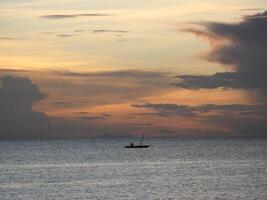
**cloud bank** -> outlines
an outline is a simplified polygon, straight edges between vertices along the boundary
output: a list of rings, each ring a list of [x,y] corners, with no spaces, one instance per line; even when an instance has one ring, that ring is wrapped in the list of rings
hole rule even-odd
[[[61,138],[76,137],[97,137],[106,135],[121,136],[126,133],[139,132],[147,127],[133,125],[139,122],[135,121],[132,125],[122,124],[106,124],[104,123],[114,116],[107,113],[92,113],[84,111],[73,112],[71,117],[49,117],[43,113],[32,110],[33,104],[45,99],[47,95],[40,91],[37,85],[32,83],[31,79],[11,76],[4,76],[0,78],[0,139],[23,138],[53,138],[57,137]],[[196,106],[160,103],[147,103],[143,104],[133,104],[132,107],[139,109],[146,109],[152,112],[132,113],[138,117],[151,116],[169,118],[178,117],[191,121],[198,121],[199,123],[219,125],[225,127],[238,136],[262,136],[266,137],[267,129],[267,113],[266,105],[249,105],[235,104],[225,105],[207,104]],[[181,130],[170,130],[166,128],[162,129],[156,125],[150,124],[149,127],[157,135],[168,134],[168,131],[172,131],[175,136],[175,131],[182,132],[179,134],[184,135],[188,132],[189,136],[194,133],[197,136],[199,132],[204,136],[209,131],[209,136],[213,135],[210,130],[206,130],[197,127],[188,128]],[[98,76],[107,78],[111,76],[118,76],[118,72],[107,72]],[[218,129],[215,134],[223,136],[225,130]],[[81,75],[71,73],[65,76],[70,75],[76,77]],[[57,103],[59,103],[65,105],[64,100]],[[136,76],[140,78],[141,74],[137,73]],[[92,74],[87,74],[88,78]],[[97,76],[94,73],[93,77]]]
[[[196,106],[169,104],[160,103],[160,104],[147,103],[143,104],[135,104],[131,107],[147,109],[154,112],[143,113],[140,115],[152,115],[160,117],[183,117],[185,118],[211,124],[219,125],[228,129],[232,134],[240,136],[261,137],[267,137],[267,105],[251,105],[235,104],[225,105],[207,104]],[[220,133],[220,130],[215,131]]]
[[[46,134],[49,130],[50,125],[50,121],[48,117],[43,113],[32,110],[32,106],[34,103],[46,98],[45,94],[39,91],[39,88],[34,84],[27,78],[22,78],[10,76],[5,76],[0,79],[0,123],[0,138],[22,138],[33,137],[37,134],[38,135]]]
[[[256,105],[234,104],[223,105],[211,104],[205,104],[197,106],[182,105],[174,104],[168,104],[160,103],[156,104],[152,103],[147,103],[143,104],[135,104],[131,105],[132,107],[139,108],[144,108],[149,109],[165,115],[160,115],[163,116],[182,116],[195,117],[199,115],[199,114],[216,112],[218,114],[230,114],[237,113],[244,116],[245,115],[250,115],[266,117],[267,116],[266,105]]]
[[[139,131],[145,127],[141,126],[120,124],[109,124],[109,119],[115,117],[105,112],[98,113],[82,112],[74,112],[73,115],[60,117],[52,117],[48,116],[44,113],[33,110],[33,105],[44,99],[49,104],[49,108],[54,105],[54,110],[65,108],[74,107],[81,104],[88,106],[92,103],[103,104],[99,101],[112,101],[113,96],[117,98],[113,100],[120,102],[126,99],[137,98],[144,95],[148,95],[159,89],[156,85],[164,83],[168,77],[161,73],[134,71],[118,71],[93,73],[53,72],[41,72],[42,77],[50,74],[48,83],[43,79],[38,81],[45,90],[49,92],[49,100],[46,94],[40,91],[39,87],[28,78],[24,78],[11,75],[3,75],[6,74],[33,74],[34,78],[37,72],[24,70],[5,69],[0,70],[3,74],[0,78],[0,139],[29,138],[47,138],[92,137],[99,137],[107,135],[118,136],[123,136]],[[52,97],[54,90],[59,98],[68,97],[71,99],[54,101]],[[138,84],[138,88],[134,87],[128,82]],[[78,80],[79,84],[72,80],[69,83],[69,78]],[[89,99],[80,99],[84,96]],[[150,79],[154,76],[154,80]],[[162,83],[158,83],[160,79]]]
[[[38,86],[29,79],[27,78],[17,77],[9,75],[0,77],[0,139],[37,138],[57,138],[102,136],[103,132],[115,133],[117,128],[110,128],[106,126],[97,126],[92,123],[88,123],[86,122],[104,121],[111,116],[107,113],[103,113],[98,115],[92,115],[89,113],[74,113],[79,115],[78,117],[68,118],[49,117],[44,113],[32,110],[33,104],[45,99],[47,95],[39,90]]]
[[[49,93],[49,98],[44,102],[50,104],[49,107],[55,109],[67,107],[96,106],[118,103],[133,102],[140,98],[166,93],[170,91],[176,91],[176,88],[170,85],[173,80],[173,78],[169,72],[138,70],[117,70],[111,71],[89,72],[61,71],[33,71],[10,69],[0,69],[0,73],[7,74],[13,74],[17,76],[25,76],[30,77],[38,83],[40,87]]]
[[[241,22],[235,24],[219,23],[209,22],[211,23],[199,23],[197,28],[189,28],[185,30],[210,41],[210,50],[208,54],[205,58],[210,61],[219,63],[234,69],[234,72],[217,73],[209,76],[201,76],[187,75],[177,76],[182,81],[174,85],[180,87],[197,89],[200,88],[208,88],[208,89],[220,87],[231,88],[239,88],[260,91],[262,95],[266,98],[267,92],[267,78],[266,80],[267,68],[267,10],[265,12],[250,16],[245,16]]]

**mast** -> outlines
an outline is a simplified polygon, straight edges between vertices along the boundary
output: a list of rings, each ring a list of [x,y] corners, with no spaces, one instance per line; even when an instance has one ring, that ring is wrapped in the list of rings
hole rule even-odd
[[[145,133],[143,133],[140,143],[141,146],[142,144],[144,139]]]

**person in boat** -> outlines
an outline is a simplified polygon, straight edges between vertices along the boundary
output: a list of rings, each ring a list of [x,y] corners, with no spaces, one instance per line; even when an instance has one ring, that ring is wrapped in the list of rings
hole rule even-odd
[[[131,141],[130,145],[132,148],[134,146],[132,142]]]

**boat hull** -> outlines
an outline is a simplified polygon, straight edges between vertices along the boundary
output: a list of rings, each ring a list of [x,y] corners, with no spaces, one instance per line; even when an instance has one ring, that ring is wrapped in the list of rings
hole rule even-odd
[[[132,146],[128,145],[130,146],[125,146],[125,148],[147,148],[151,146],[149,145],[140,145]]]

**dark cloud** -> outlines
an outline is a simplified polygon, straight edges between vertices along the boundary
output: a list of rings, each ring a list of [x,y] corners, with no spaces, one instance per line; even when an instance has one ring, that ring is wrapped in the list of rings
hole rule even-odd
[[[114,116],[107,113],[89,113],[85,112],[75,113],[76,116],[56,117],[49,117],[44,113],[33,110],[34,103],[37,103],[42,100],[46,99],[47,95],[40,91],[37,85],[27,78],[16,77],[3,75],[0,80],[0,111],[0,139],[25,138],[59,138],[82,137],[96,137],[108,135],[120,136],[124,136],[128,134],[134,134],[137,132],[143,131],[147,126],[146,124],[132,124],[127,125],[121,124],[105,125],[103,121]],[[97,80],[103,80],[111,78],[111,82],[108,82],[109,85],[114,82],[113,74],[117,80],[118,73],[112,74],[107,73],[102,77],[97,75],[95,80],[94,76],[87,78],[82,76],[83,82],[87,83],[89,79],[94,79],[83,87],[86,89]],[[52,76],[52,72],[49,77],[49,85],[57,93],[61,91],[56,88],[60,83],[69,91],[80,89],[81,85],[76,85],[74,89],[70,88],[61,78],[59,82],[53,83]],[[75,99],[65,100],[51,101],[51,95],[50,93],[48,101],[53,104],[63,106],[69,106],[69,103],[78,104],[86,102],[78,96],[77,101]],[[116,97],[124,91],[132,93],[138,96],[142,91],[137,90],[139,94],[135,94],[136,88],[129,91],[132,86],[131,83],[127,88],[119,89],[115,95]],[[125,80],[132,79],[139,81],[147,78],[135,72],[133,78],[129,75],[125,77]],[[95,97],[98,92],[90,92],[86,91],[95,103]],[[144,92],[146,95],[151,92],[151,88],[146,88],[148,92]],[[85,89],[81,90],[82,95],[85,95]],[[97,101],[106,97],[101,95]],[[13,70],[7,70],[7,74],[13,72]],[[47,87],[45,91],[51,91]],[[125,98],[129,98],[127,93]],[[68,92],[65,97],[70,95]],[[81,76],[75,77],[81,79]],[[110,89],[103,93],[105,93],[110,91]],[[42,75],[46,74],[42,71]],[[100,120],[102,124],[98,124]],[[58,81],[59,76],[56,76]],[[154,83],[157,83],[158,78]],[[24,70],[22,74],[26,73]],[[16,74],[18,72],[14,70]]]
[[[179,83],[172,84],[178,87],[181,87],[189,89],[200,89],[198,88],[212,89],[220,87],[231,88],[244,88],[245,86],[241,81],[240,74],[238,73],[228,72],[226,72],[222,73],[217,73],[213,75],[184,75],[176,76],[182,81]]]
[[[0,78],[0,123],[0,138],[21,138],[34,137],[39,135],[46,134],[50,126],[50,121],[48,117],[43,113],[32,110],[33,103],[37,102],[45,98],[46,96],[44,93],[40,92],[38,87],[34,84],[27,78],[21,78],[10,76],[5,76]]]
[[[71,114],[78,115],[85,115],[90,113],[88,112],[74,112]]]
[[[123,126],[125,126],[128,127],[126,126],[135,127],[133,126],[140,127],[152,127],[153,125],[153,123],[126,123],[128,124],[123,124]]]
[[[57,137],[61,138],[76,137],[98,137],[102,135],[111,135],[122,136],[126,134],[132,134],[148,128],[157,134],[162,135],[159,129],[156,125],[148,123],[137,123],[110,125],[98,124],[98,121],[104,121],[112,116],[107,113],[103,113],[95,114],[87,112],[76,112],[74,117],[59,118],[47,116],[43,113],[32,110],[33,104],[46,98],[47,95],[41,92],[38,87],[27,78],[22,78],[11,76],[3,76],[0,80],[0,131],[0,138],[53,138]],[[267,118],[266,105],[243,105],[239,104],[225,105],[221,105],[207,104],[198,106],[194,106],[171,104],[157,104],[147,103],[131,105],[136,108],[145,108],[153,111],[149,115],[164,117],[178,116],[206,123],[211,123],[227,127],[232,131],[241,135],[250,136],[266,136],[266,120]],[[204,130],[193,129],[191,130],[183,130],[180,134],[198,132],[204,135],[208,132]],[[223,131],[218,130],[217,134],[222,135]],[[174,135],[178,134],[177,130],[173,130]],[[58,104],[65,103],[65,101],[59,101]]]
[[[99,115],[106,117],[111,117],[111,115],[106,113],[102,113]]]
[[[88,112],[74,112],[71,114],[78,115],[86,115],[91,113]],[[101,113],[100,116],[106,117],[110,117],[112,115],[105,113]]]
[[[46,96],[44,93],[40,92],[38,87],[34,84],[27,78],[23,78],[10,76],[6,76],[1,78],[0,98],[4,101],[17,101],[22,102],[27,104],[31,104],[35,102],[45,98]]]
[[[68,101],[64,101],[60,100],[62,101],[57,101],[53,102],[54,105],[65,106],[69,105],[73,105],[73,102]]]
[[[209,53],[206,57],[207,60],[234,67],[235,72],[231,73],[227,72],[223,73],[219,73],[209,76],[188,76],[184,75],[178,77],[181,79],[181,83],[177,83],[176,86],[188,88],[213,88],[220,87],[241,88],[254,90],[255,89],[260,91],[265,97],[267,93],[267,78],[266,80],[267,68],[267,10],[265,12],[250,16],[244,17],[242,21],[236,24],[216,23],[201,23],[199,28],[190,28],[185,30],[210,40],[211,48]]]
[[[206,105],[202,105],[194,107],[195,110],[201,112],[212,112],[214,111],[218,112],[227,113],[237,112],[240,114],[254,114],[259,116],[262,115],[267,115],[266,107],[267,107],[266,105],[253,105],[235,104],[224,105],[208,104],[204,104]]]
[[[115,35],[115,36],[119,37],[126,36],[124,35],[130,33],[130,31],[126,30],[109,29],[92,29],[94,30],[90,29],[92,30],[81,29],[77,29],[72,32],[76,33],[80,33],[87,32],[95,34],[108,33],[114,33]]]
[[[246,20],[263,20],[267,19],[267,11],[265,11],[265,12],[254,15],[249,15],[242,17]]]
[[[53,105],[57,107],[63,108],[67,108],[76,107],[83,106],[88,104],[88,101],[82,101],[70,99],[71,100],[58,100],[50,103]]]
[[[191,107],[185,105],[169,104],[157,104],[148,103],[144,104],[135,104],[131,105],[132,107],[139,108],[145,108],[150,109],[158,112],[156,113],[159,114],[161,116],[170,116],[174,115],[185,116],[192,116],[194,115],[193,110]]]
[[[106,120],[110,115],[106,113],[101,113],[98,115],[90,115],[90,113],[79,114],[82,116],[75,118],[71,118],[49,117],[44,113],[36,111],[32,109],[34,103],[38,102],[46,98],[48,96],[40,91],[37,85],[35,85],[29,78],[16,77],[8,75],[0,77],[0,139],[34,138],[58,138],[81,137],[97,137],[104,133],[114,134],[117,135],[117,128],[108,127],[103,125],[99,126],[93,124],[93,121],[99,120]],[[57,103],[62,104],[66,103],[62,101]],[[87,121],[92,121],[91,124]]]
[[[2,72],[0,68],[0,73],[7,74],[13,74],[17,76],[25,76],[32,77],[35,82],[39,84],[42,89],[50,94],[48,99],[42,104],[47,107],[49,103],[49,108],[52,109],[76,107],[87,106],[97,106],[116,103],[125,103],[130,101],[135,101],[139,98],[154,95],[163,94],[172,90],[175,91],[174,87],[170,85],[173,79],[170,73],[157,71],[133,70],[102,71],[100,72],[84,72],[62,71],[18,71],[10,69]]]
[[[81,115],[76,119],[83,120],[105,120],[111,116],[111,115],[104,113],[102,113],[98,115],[92,115],[91,113],[87,112],[73,112],[75,113],[71,113],[75,115]]]
[[[70,18],[85,17],[98,17],[111,16],[113,15],[98,13],[86,13],[84,14],[62,14],[46,15],[40,16],[41,18],[52,19],[56,20],[57,19],[65,19]]]
[[[228,128],[235,134],[240,136],[253,137],[267,137],[267,127],[266,112],[264,116],[265,117],[260,117],[260,118],[249,115],[244,116],[240,115],[212,115],[205,118],[203,119],[207,121],[207,122],[216,124],[227,127]]]
[[[199,114],[207,113],[210,112],[214,112],[226,114],[226,113],[231,114],[235,113],[242,114],[253,114],[259,116],[266,116],[267,118],[267,106],[265,105],[256,105],[234,104],[223,105],[211,104],[207,104],[196,106],[183,105],[173,104],[162,104],[164,103],[156,104],[150,103],[147,103],[143,104],[135,104],[131,105],[132,107],[139,108],[144,108],[156,111],[165,115],[166,116],[170,116],[174,115],[181,116],[195,117]]]
[[[147,103],[145,104],[136,104],[131,106],[138,108],[144,108],[155,111],[154,113],[141,113],[138,115],[151,115],[163,117],[171,117],[176,116],[189,118],[193,120],[210,123],[226,127],[233,133],[237,135],[244,136],[267,136],[267,105],[252,105],[234,104],[226,105],[206,104],[197,106],[193,106],[172,104],[157,104]],[[218,133],[223,132],[223,131],[218,130]]]
[[[106,120],[106,117],[102,116],[81,116],[77,119],[82,120]]]

